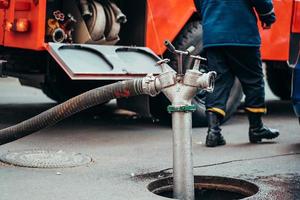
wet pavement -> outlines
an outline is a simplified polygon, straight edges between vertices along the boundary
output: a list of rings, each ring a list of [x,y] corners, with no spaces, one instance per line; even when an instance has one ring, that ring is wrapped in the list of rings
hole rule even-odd
[[[50,200],[54,199],[75,200],[123,200],[157,200],[165,198],[153,194],[147,190],[147,185],[151,182],[160,178],[167,177],[172,174],[172,130],[167,126],[155,123],[148,119],[142,119],[134,117],[128,112],[117,110],[113,102],[103,107],[90,110],[76,115],[56,125],[14,142],[0,147],[0,155],[13,151],[39,149],[81,153],[92,157],[92,162],[87,165],[70,168],[47,169],[25,168],[8,165],[0,162],[0,200]],[[266,124],[281,131],[280,137],[271,142],[266,142],[256,145],[248,143],[247,132],[248,127],[245,113],[240,111],[222,127],[228,145],[216,148],[206,148],[204,144],[206,128],[193,128],[193,139],[194,171],[195,175],[204,175],[223,176],[243,179],[256,184],[260,187],[259,193],[250,199],[294,200],[300,198],[300,127],[289,102],[271,99],[267,102],[269,113],[264,119]],[[0,79],[0,128],[7,127],[37,114],[56,104],[47,98],[38,90],[20,87],[14,79]]]

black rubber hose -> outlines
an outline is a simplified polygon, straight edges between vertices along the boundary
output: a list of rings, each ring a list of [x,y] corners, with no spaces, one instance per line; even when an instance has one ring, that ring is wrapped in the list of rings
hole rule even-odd
[[[16,140],[26,136],[35,132],[42,129],[55,124],[60,121],[74,114],[91,107],[108,101],[117,98],[124,98],[144,94],[142,86],[142,79],[135,79],[131,80],[118,82],[112,84],[97,88],[93,89],[75,97],[44,112],[27,120],[13,126],[0,130],[0,145],[2,145]]]

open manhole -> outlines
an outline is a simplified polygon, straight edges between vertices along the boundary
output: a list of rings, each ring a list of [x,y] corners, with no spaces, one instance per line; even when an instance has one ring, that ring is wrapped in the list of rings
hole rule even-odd
[[[59,150],[60,151],[48,150],[26,150],[24,151],[19,151],[9,152],[0,156],[0,161],[4,163],[16,166],[24,167],[37,168],[61,168],[74,167],[88,164],[92,161],[92,157],[78,153],[69,153]]]
[[[195,184],[195,200],[204,200],[202,199],[209,200],[232,200],[243,199],[255,195],[259,190],[258,186],[254,184],[244,180],[229,178],[225,177],[211,176],[194,176]],[[173,198],[173,177],[157,180],[153,182],[148,185],[148,190],[152,192],[157,195],[169,198]]]

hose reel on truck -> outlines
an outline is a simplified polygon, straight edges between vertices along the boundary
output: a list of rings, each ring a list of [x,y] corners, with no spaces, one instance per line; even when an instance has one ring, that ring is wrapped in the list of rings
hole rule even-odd
[[[120,9],[115,3],[108,0],[104,1],[90,0],[70,0],[66,2],[62,2],[62,7],[63,12],[59,10],[53,11],[53,16],[47,20],[47,34],[50,42],[60,43],[67,42],[71,42],[83,44],[85,43],[94,44],[112,45],[116,44],[119,40],[119,33],[121,28],[121,24],[127,23],[127,18]],[[67,23],[69,19],[72,19],[72,27],[66,28],[65,24]],[[67,39],[69,37],[72,39]]]
[[[119,41],[119,35],[121,24],[127,23],[127,19],[120,9],[114,2],[108,1],[94,1],[80,0],[81,11],[81,15],[84,20],[89,32],[91,40],[85,43],[107,44],[114,45]],[[83,33],[80,30],[81,38]]]

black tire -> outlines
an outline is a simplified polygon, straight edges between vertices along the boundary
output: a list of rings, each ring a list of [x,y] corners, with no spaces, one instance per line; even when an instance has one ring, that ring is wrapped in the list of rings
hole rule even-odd
[[[42,89],[43,93],[53,100],[59,103],[63,102],[74,96],[72,89],[68,85],[71,81],[56,62],[51,58],[48,59],[48,60],[45,79],[45,83],[42,85]]]
[[[277,96],[283,100],[289,100],[291,97],[291,88],[292,70],[289,66],[287,62],[273,61],[269,61],[271,62],[266,62],[266,71],[267,81],[270,88],[273,93]]]
[[[59,103],[63,102],[71,98],[89,90],[112,83],[112,81],[87,81],[89,80],[81,81],[77,81],[71,80],[56,62],[54,59],[50,58],[47,65],[48,65],[47,70],[45,81],[45,82],[42,86],[42,91],[50,98],[58,102]]]
[[[202,36],[202,24],[198,21],[191,21],[186,25],[174,42],[174,46],[178,49],[184,50],[193,45],[195,48],[194,54],[199,54],[203,53]],[[232,88],[227,104],[226,116],[223,121],[223,122],[229,119],[230,117],[237,109],[243,96],[241,86],[238,80],[236,80]],[[193,104],[196,104],[197,110],[193,114],[193,127],[200,126],[207,126],[207,123],[205,111],[205,93],[196,96],[193,100]],[[150,107],[151,107],[151,111],[154,116],[158,118],[163,119],[170,118],[170,115],[166,111],[166,106],[171,103],[162,95],[160,95],[156,98],[152,99]],[[175,56],[167,52],[165,56],[171,59],[171,66],[175,68],[177,62],[176,61]],[[189,59],[184,59],[184,66],[187,68],[191,68],[193,62]],[[170,121],[170,119],[167,120]]]

